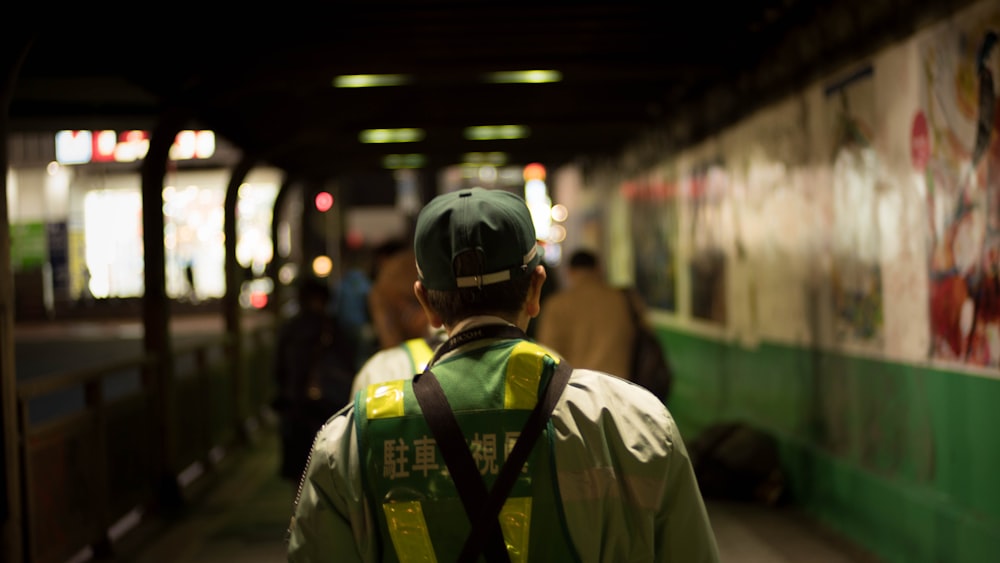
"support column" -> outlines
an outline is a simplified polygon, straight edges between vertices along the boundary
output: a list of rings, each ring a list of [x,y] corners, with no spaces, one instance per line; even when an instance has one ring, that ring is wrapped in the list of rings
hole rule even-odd
[[[285,176],[273,202],[271,228],[272,260],[267,266],[266,271],[273,284],[274,290],[268,304],[267,308],[278,316],[281,302],[282,287],[279,275],[285,259],[281,256],[279,246],[279,227],[282,211],[285,206],[291,192],[293,183],[289,176]]]
[[[179,109],[173,109],[165,114],[151,134],[149,148],[141,167],[145,291],[142,302],[145,352],[155,358],[149,383],[153,394],[151,409],[158,455],[155,463],[158,509],[168,514],[182,507],[184,501],[176,478],[181,468],[176,467],[176,436],[174,430],[174,370],[169,330],[169,300],[166,294],[163,202],[162,193],[169,156],[169,150],[184,122],[184,117]]]
[[[15,49],[4,51],[5,55],[0,63],[3,73],[0,77],[0,421],[2,425],[0,436],[0,515],[0,561],[21,561],[24,556],[24,529],[20,495],[21,485],[19,445],[17,425],[17,387],[14,351],[14,296],[9,233],[10,227],[7,194],[9,107],[18,73],[30,46],[30,40],[14,41]]]
[[[342,211],[342,194],[339,187],[335,182],[326,185],[326,190],[334,195],[334,206],[323,214],[324,241],[325,253],[332,260],[333,269],[330,275],[333,284],[339,283],[343,274],[342,253],[341,254],[343,223],[344,219]]]
[[[282,322],[282,309],[293,290],[282,282],[280,277],[282,268],[291,262],[303,270],[306,266],[303,252],[304,230],[308,227],[305,223],[304,203],[305,197],[302,179],[285,176],[274,202],[272,217],[271,231],[273,250],[272,261],[267,267],[274,284],[274,290],[267,306],[276,320]],[[283,222],[287,223],[288,230],[286,243],[288,254],[283,256],[280,249],[279,240],[282,236],[280,230]],[[297,216],[292,212],[298,212]]]
[[[236,431],[237,440],[243,443],[249,442],[249,416],[247,405],[246,369],[243,364],[242,330],[239,297],[244,277],[236,256],[237,236],[237,208],[239,188],[254,165],[255,160],[244,156],[233,169],[227,189],[224,206],[225,271],[226,287],[223,304],[228,345],[227,350],[231,366],[233,411],[234,417],[233,423]]]

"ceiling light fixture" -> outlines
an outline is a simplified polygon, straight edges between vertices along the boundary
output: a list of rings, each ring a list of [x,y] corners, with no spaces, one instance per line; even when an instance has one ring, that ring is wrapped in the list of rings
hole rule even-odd
[[[483,164],[490,164],[496,166],[501,166],[507,163],[508,155],[503,152],[471,152],[463,154],[462,162],[468,164],[482,165]]]
[[[423,130],[418,128],[401,128],[397,129],[370,129],[361,131],[359,135],[359,140],[363,143],[372,144],[417,142],[423,140],[425,134]]]
[[[523,125],[497,125],[495,126],[475,126],[465,128],[464,135],[467,140],[502,140],[519,139],[528,137],[530,133],[528,127]]]
[[[426,157],[422,154],[390,154],[384,156],[382,160],[383,167],[387,169],[416,169],[423,168],[426,163]]]
[[[401,74],[358,74],[356,75],[341,75],[334,78],[333,83],[334,87],[339,88],[357,88],[376,87],[397,86],[406,84],[410,82],[410,76]]]
[[[534,84],[549,83],[561,81],[562,77],[561,72],[554,70],[523,70],[521,71],[501,71],[488,73],[485,77],[486,82],[499,83],[511,83]]]

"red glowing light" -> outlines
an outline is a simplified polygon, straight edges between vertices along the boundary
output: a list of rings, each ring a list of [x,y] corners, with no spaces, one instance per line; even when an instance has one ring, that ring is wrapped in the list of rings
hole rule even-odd
[[[315,196],[315,205],[317,210],[321,212],[325,212],[332,208],[334,201],[334,197],[328,192],[323,191],[319,193]]]
[[[539,163],[532,163],[524,166],[523,175],[525,181],[536,180],[545,180],[546,174],[544,166]]]
[[[267,294],[263,292],[254,292],[251,295],[250,301],[254,308],[260,309],[264,308],[267,304],[268,300]]]

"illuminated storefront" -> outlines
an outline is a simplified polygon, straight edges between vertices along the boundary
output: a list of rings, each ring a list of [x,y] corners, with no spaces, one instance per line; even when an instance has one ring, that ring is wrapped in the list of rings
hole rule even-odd
[[[148,134],[141,131],[65,131],[56,133],[50,150],[11,162],[8,178],[8,197],[15,271],[38,272],[37,280],[48,287],[48,307],[62,302],[73,303],[94,299],[140,297],[144,291],[141,178],[138,163],[148,150]],[[182,131],[170,150],[171,164],[164,179],[163,199],[166,291],[169,298],[194,303],[220,298],[225,294],[224,201],[235,150],[217,142],[211,131]],[[263,168],[252,170],[240,188],[237,206],[237,261],[248,271],[259,276],[271,258],[271,214],[281,178],[278,170]],[[27,145],[38,139],[19,140]]]

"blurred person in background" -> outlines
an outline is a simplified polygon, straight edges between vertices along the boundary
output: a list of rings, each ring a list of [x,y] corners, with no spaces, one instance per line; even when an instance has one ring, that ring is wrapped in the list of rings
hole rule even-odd
[[[575,366],[604,372],[627,378],[631,372],[632,346],[636,333],[628,299],[623,292],[607,283],[596,253],[582,248],[571,254],[564,287],[550,296],[537,320],[536,338],[538,342],[556,351]]]
[[[354,379],[351,392],[352,397],[359,391],[365,390],[370,385],[399,379],[410,378],[424,370],[438,346],[447,339],[447,333],[443,327],[434,327],[428,324],[424,336],[409,339],[396,346],[378,351],[363,365]]]
[[[384,252],[379,269],[385,290],[381,296],[375,298],[376,302],[394,300],[396,310],[388,311],[376,307],[382,319],[380,349],[368,358],[356,375],[352,385],[351,396],[371,384],[411,377],[423,371],[436,349],[448,336],[444,328],[431,326],[413,291],[412,283],[417,277],[415,255],[411,248],[401,247],[391,248],[392,252]],[[400,295],[404,284],[409,290],[406,296]],[[423,329],[418,332],[417,321],[424,321]],[[419,313],[413,309],[413,304],[419,309]],[[399,338],[403,341],[394,344]]]
[[[384,256],[379,262],[368,298],[369,310],[374,331],[378,344],[378,349],[383,350],[395,347],[410,339],[423,337],[427,335],[428,320],[413,292],[412,282],[417,276],[415,256],[412,248],[405,246]]]
[[[379,348],[369,313],[368,300],[372,285],[374,264],[380,248],[371,250],[367,247],[360,248],[344,248],[342,252],[344,267],[344,271],[337,284],[334,297],[331,302],[330,309],[344,333],[350,340],[355,351],[354,366],[356,371]]]
[[[272,405],[280,420],[281,454],[280,475],[285,479],[297,484],[305,467],[309,451],[316,433],[326,420],[349,401],[351,384],[354,372],[354,349],[334,317],[328,313],[332,291],[323,281],[305,278],[300,284],[297,292],[298,310],[282,325],[278,336],[274,371],[277,393]]]

